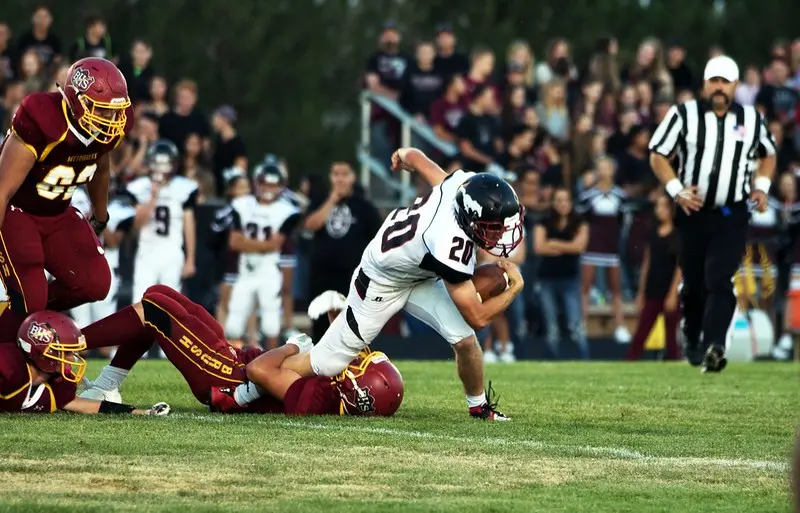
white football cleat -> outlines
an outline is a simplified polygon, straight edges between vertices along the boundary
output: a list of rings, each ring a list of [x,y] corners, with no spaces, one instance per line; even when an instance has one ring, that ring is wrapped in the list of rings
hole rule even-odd
[[[483,352],[483,360],[484,364],[492,364],[497,363],[498,359],[498,358],[496,354],[493,350],[487,350]]]
[[[122,404],[122,398],[118,389],[110,390],[105,390],[92,386],[94,387],[89,388],[80,394],[79,397],[93,400],[104,401]]]
[[[512,363],[516,362],[516,359],[514,353],[510,351],[507,351],[499,354],[499,361],[502,363]]]
[[[614,336],[618,344],[628,344],[631,342],[632,338],[631,334],[628,329],[624,326],[620,325],[615,329]]]
[[[299,350],[299,354],[304,354],[311,350],[313,346],[313,341],[311,337],[304,333],[299,333],[287,339],[286,344],[292,344],[297,346]]]

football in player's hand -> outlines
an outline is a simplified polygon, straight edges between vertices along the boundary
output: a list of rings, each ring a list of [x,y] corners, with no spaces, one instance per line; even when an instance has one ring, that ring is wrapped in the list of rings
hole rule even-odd
[[[509,287],[508,275],[495,263],[489,263],[476,267],[473,275],[472,280],[478,294],[478,298],[482,302],[498,295],[505,291]]]

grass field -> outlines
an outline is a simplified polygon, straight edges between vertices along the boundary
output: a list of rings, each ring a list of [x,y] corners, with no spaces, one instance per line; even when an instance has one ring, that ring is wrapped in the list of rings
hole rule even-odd
[[[141,362],[122,389],[125,401],[145,407],[163,399],[172,405],[174,414],[167,418],[48,416],[0,416],[0,511],[103,511],[122,510],[203,512],[212,511],[340,512],[345,511],[647,512],[652,511],[753,512],[788,511],[788,460],[800,409],[796,365],[767,363],[729,366],[721,375],[703,375],[686,364],[530,363],[489,367],[487,373],[501,397],[500,409],[513,417],[513,422],[492,424],[468,418],[452,362],[398,362],[406,382],[406,401],[393,419],[212,415],[194,400],[180,376],[167,362]],[[96,362],[87,374],[94,378],[101,364]]]

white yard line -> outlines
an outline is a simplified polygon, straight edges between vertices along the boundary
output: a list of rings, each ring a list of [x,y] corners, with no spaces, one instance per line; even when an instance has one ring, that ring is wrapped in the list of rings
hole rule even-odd
[[[580,455],[639,461],[649,465],[672,467],[710,467],[745,468],[778,472],[787,472],[789,468],[788,463],[771,460],[729,459],[698,457],[660,457],[621,447],[607,447],[559,444],[530,440],[524,440],[489,437],[469,437],[455,436],[419,431],[367,426],[318,424],[291,420],[268,420],[264,418],[256,418],[256,423],[301,429],[374,434],[408,438],[447,441],[465,445],[481,445],[523,447],[532,449],[545,450],[572,451]],[[177,413],[164,418],[189,419],[210,422],[225,422],[234,420],[236,416],[188,414]]]

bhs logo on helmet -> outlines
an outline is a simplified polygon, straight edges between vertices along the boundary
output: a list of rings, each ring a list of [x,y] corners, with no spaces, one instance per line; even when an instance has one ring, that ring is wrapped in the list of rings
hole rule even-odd
[[[33,340],[35,340],[44,344],[52,344],[55,340],[55,335],[53,330],[46,324],[34,323],[30,325],[28,332],[28,337]]]
[[[78,90],[84,92],[88,90],[94,82],[95,78],[83,67],[78,67],[74,72],[71,81],[72,86]]]
[[[356,409],[362,414],[366,415],[375,412],[375,406],[374,408],[375,398],[370,393],[369,387],[360,388],[360,387],[356,389]]]

